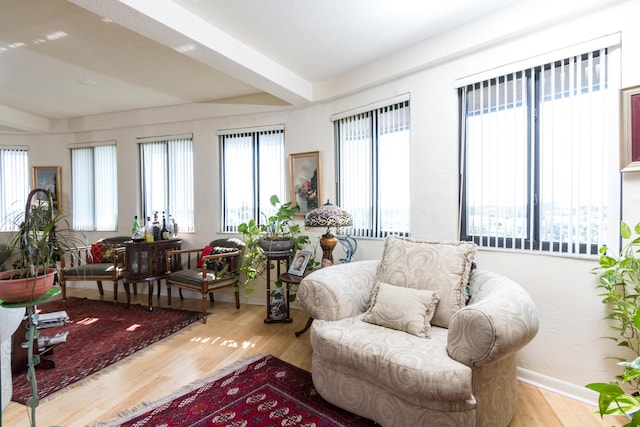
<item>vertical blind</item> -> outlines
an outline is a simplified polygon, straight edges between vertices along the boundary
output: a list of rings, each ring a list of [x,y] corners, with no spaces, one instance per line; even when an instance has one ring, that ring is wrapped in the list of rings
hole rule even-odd
[[[385,237],[389,235],[408,235],[410,230],[410,112],[408,100],[339,119],[335,123],[338,152],[338,181],[339,205],[353,216],[353,229],[350,233],[354,236],[365,237]]]
[[[597,248],[607,242],[610,208],[610,182],[615,181],[616,170],[611,170],[611,158],[617,158],[617,144],[611,145],[613,124],[609,119],[610,111],[615,108],[617,82],[612,81],[607,49],[601,49],[466,86],[463,90],[463,136],[464,162],[463,238],[471,238],[481,246],[523,249],[574,254],[597,254]]]
[[[28,152],[26,148],[22,147],[0,147],[0,219],[0,231],[14,231],[18,228],[20,217],[24,215],[24,209],[27,197],[30,190],[29,180],[28,159]]]
[[[115,144],[107,144],[87,147],[71,148],[72,170],[72,223],[75,230],[113,231],[117,230],[118,201],[117,194],[117,161]]]
[[[223,185],[222,204],[222,231],[236,232],[238,225],[253,219],[260,222],[260,211],[268,215],[274,212],[269,200],[272,195],[277,195],[281,201],[286,201],[286,192],[284,154],[284,129],[244,132],[224,134],[220,136],[222,159],[222,181]]]
[[[157,212],[160,218],[164,211],[167,220],[171,214],[178,225],[179,231],[194,232],[194,211],[193,160],[192,137],[167,137],[152,141],[140,143],[142,216],[151,218]]]

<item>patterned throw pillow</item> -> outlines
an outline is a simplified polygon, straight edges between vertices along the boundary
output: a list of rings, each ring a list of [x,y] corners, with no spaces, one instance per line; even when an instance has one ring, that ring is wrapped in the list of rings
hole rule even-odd
[[[431,338],[431,322],[438,302],[438,296],[436,292],[395,286],[389,284],[378,282],[375,287],[370,305],[364,316],[363,321],[385,327],[402,331],[423,338]]]
[[[426,290],[437,292],[439,299],[431,324],[438,326],[448,328],[450,320],[454,313],[466,305],[466,286],[469,279],[471,264],[476,252],[475,244],[468,242],[443,242],[414,240],[392,236],[385,240],[383,255],[376,274],[376,281],[403,287]]]
[[[87,264],[93,264],[102,263],[104,250],[105,250],[105,243],[93,243],[90,247],[90,255],[87,260]]]
[[[234,257],[228,257],[222,258],[208,260],[206,264],[207,268],[208,269],[218,273],[222,272],[226,266],[226,272],[234,271]],[[211,250],[210,254],[221,254],[232,253],[238,250],[234,248],[220,247],[215,247]]]

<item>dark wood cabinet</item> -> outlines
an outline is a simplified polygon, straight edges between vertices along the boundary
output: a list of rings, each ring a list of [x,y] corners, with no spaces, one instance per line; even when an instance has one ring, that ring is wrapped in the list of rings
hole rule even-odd
[[[148,296],[148,305],[150,312],[152,309],[152,304],[154,281],[158,286],[158,296],[160,292],[160,284],[162,279],[166,279],[167,275],[167,262],[166,255],[167,251],[181,249],[181,239],[171,239],[151,242],[135,242],[133,241],[125,242],[121,251],[123,255],[123,270],[120,277],[122,278],[127,298],[127,307],[130,303],[130,283],[147,282],[149,287]]]

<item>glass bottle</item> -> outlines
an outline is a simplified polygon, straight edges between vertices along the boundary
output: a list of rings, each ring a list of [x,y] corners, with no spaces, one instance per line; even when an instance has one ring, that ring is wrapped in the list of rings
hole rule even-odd
[[[166,217],[164,211],[163,212],[162,217],[162,221],[161,236],[162,240],[166,240],[170,238],[170,234],[166,223]]]
[[[132,227],[131,235],[132,239],[139,239],[141,235],[140,233],[141,229],[138,219],[138,215],[135,215]]]
[[[148,215],[147,220],[145,226],[145,240],[148,242],[153,242],[154,240],[153,227],[151,219],[150,215],[149,217]]]

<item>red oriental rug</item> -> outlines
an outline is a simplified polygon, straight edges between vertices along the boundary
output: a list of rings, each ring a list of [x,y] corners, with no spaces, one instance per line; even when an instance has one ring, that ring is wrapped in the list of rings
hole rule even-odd
[[[65,310],[70,319],[65,326],[39,329],[40,336],[53,336],[59,332],[68,332],[67,341],[56,346],[51,354],[43,357],[55,362],[55,368],[46,370],[36,369],[38,397],[42,399],[97,372],[174,333],[196,321],[202,317],[202,313],[175,309],[156,307],[149,313],[147,306],[131,304],[128,309],[122,304],[115,305],[112,301],[91,300],[84,298],[68,297],[65,306],[60,299],[37,306],[39,312],[46,313]],[[31,395],[31,390],[25,371],[13,376],[13,401],[24,404]]]
[[[240,364],[216,373],[156,402],[144,403],[132,409],[121,412],[121,419],[94,423],[91,427],[140,427],[161,426],[165,427],[230,426],[308,426],[320,427],[338,426],[371,426],[376,425],[372,421],[352,414],[325,401],[314,389],[310,373],[270,355],[261,354],[254,356]]]

